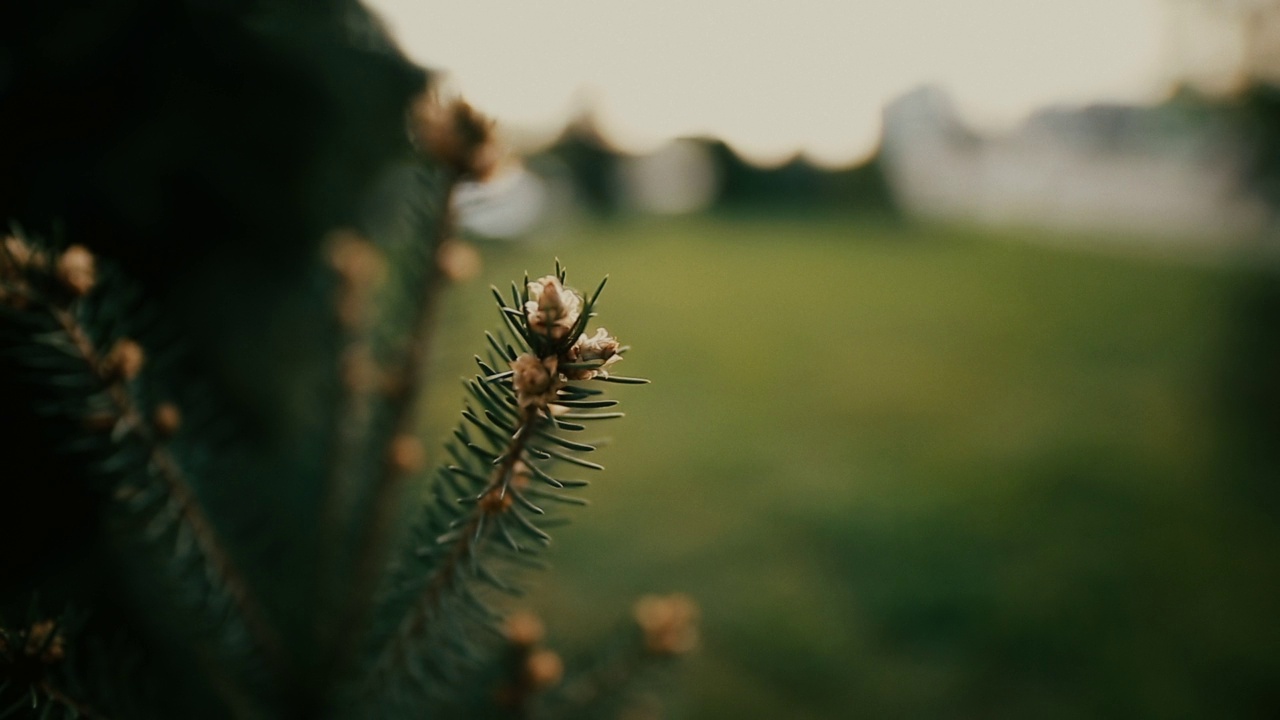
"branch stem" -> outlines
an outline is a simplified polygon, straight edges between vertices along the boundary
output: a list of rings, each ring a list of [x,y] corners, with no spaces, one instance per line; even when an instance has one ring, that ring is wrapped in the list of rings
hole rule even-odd
[[[405,645],[425,632],[448,590],[454,586],[467,560],[477,552],[484,539],[482,531],[487,517],[505,512],[507,505],[501,502],[487,504],[483,499],[494,494],[500,499],[512,491],[511,484],[517,463],[523,458],[528,440],[533,434],[541,420],[537,407],[531,407],[522,411],[518,425],[507,446],[500,455],[501,460],[490,475],[489,480],[460,529],[455,535],[451,545],[433,571],[418,599],[409,609],[396,632],[380,652],[379,668],[385,668],[390,659],[406,660]]]
[[[180,518],[190,529],[199,550],[226,590],[253,641],[279,669],[285,668],[281,640],[265,617],[254,598],[246,581],[199,503],[198,496],[184,475],[177,461],[145,420],[124,383],[106,373],[101,353],[72,311],[28,290],[28,300],[37,303],[47,311],[91,374],[103,385],[116,411],[116,423],[140,439],[148,449],[149,462],[176,505]]]
[[[440,243],[453,232],[452,200],[460,178],[456,172],[449,172],[442,195],[442,204],[433,236],[426,240],[428,264],[420,281],[421,292],[414,305],[408,342],[402,358],[390,375],[386,411],[391,420],[392,433],[386,437],[379,472],[372,487],[368,518],[360,528],[352,569],[354,576],[345,593],[338,596],[339,609],[338,636],[332,648],[328,674],[339,673],[350,662],[347,658],[368,626],[377,584],[382,576],[399,505],[408,473],[391,461],[393,451],[390,445],[401,436],[413,436],[417,417],[414,408],[420,400],[423,370],[429,357],[442,276],[435,255]],[[337,478],[330,478],[331,501],[336,505],[329,510],[333,518],[341,516],[341,508],[336,507]],[[343,405],[354,407],[355,399],[346,397]],[[343,472],[343,467],[335,465],[334,472]]]

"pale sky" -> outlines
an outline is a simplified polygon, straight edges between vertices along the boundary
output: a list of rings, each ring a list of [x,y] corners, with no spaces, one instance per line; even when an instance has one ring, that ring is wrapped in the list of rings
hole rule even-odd
[[[677,136],[714,134],[755,160],[776,161],[800,151],[818,162],[838,164],[860,159],[875,148],[883,103],[922,83],[938,83],[950,91],[965,117],[979,126],[1009,125],[1043,104],[1157,100],[1166,92],[1171,78],[1168,6],[1161,0],[474,0],[434,4],[422,0],[370,0],[413,60],[449,72],[454,90],[510,128],[552,131],[589,102],[595,108],[607,137],[625,150],[644,151]]]

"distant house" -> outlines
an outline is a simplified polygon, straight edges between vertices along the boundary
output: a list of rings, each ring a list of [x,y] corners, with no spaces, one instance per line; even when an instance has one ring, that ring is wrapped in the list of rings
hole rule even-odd
[[[905,212],[919,216],[984,223],[1189,240],[1234,238],[1258,235],[1267,224],[1268,208],[1245,187],[1245,146],[1229,125],[1210,113],[1191,113],[1167,106],[1150,108],[1110,105],[1040,111],[1011,133],[989,137],[979,136],[962,124],[949,97],[937,88],[919,88],[885,107],[882,155],[886,177],[898,203]]]

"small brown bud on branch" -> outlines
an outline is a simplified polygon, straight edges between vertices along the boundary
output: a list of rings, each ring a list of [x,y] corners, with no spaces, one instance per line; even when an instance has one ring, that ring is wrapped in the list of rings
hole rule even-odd
[[[421,441],[416,437],[406,434],[401,434],[393,438],[390,444],[388,460],[393,470],[400,475],[408,475],[419,471],[425,466],[426,454]]]
[[[107,379],[129,381],[137,377],[145,363],[145,352],[137,342],[127,338],[121,338],[115,344],[103,360],[102,371]]]
[[[96,279],[96,271],[95,258],[88,249],[80,245],[72,245],[58,257],[55,270],[58,281],[68,290],[76,296],[83,296],[89,293],[95,285]]]
[[[527,287],[529,298],[524,307],[529,327],[536,332],[556,340],[562,340],[569,334],[577,323],[582,310],[582,299],[575,291],[564,287],[556,276],[550,275],[529,283]]]
[[[504,633],[508,641],[513,645],[520,647],[531,647],[542,641],[545,636],[545,628],[538,616],[528,611],[518,611],[507,618],[504,629]]]
[[[28,632],[23,652],[27,655],[33,657],[38,657],[40,661],[46,664],[53,664],[62,660],[65,656],[65,639],[61,633],[56,633],[56,624],[52,619],[34,622]]]
[[[482,271],[482,259],[475,247],[464,241],[457,239],[447,239],[439,245],[436,256],[438,266],[445,277],[452,282],[463,282],[474,278]]]
[[[0,277],[9,277],[14,276],[27,269],[34,264],[39,264],[40,258],[24,240],[14,236],[8,236],[3,239],[3,248],[0,248]]]
[[[545,410],[549,404],[556,398],[556,394],[562,384],[557,373],[558,358],[554,356],[540,359],[531,354],[525,353],[509,364],[513,372],[512,380],[519,406],[524,410],[532,407]]]
[[[449,167],[461,177],[481,181],[488,179],[497,168],[501,155],[494,130],[494,123],[462,100],[441,101],[436,92],[426,91],[414,104],[411,115],[410,131],[414,141],[418,146]]]
[[[358,329],[370,320],[369,316],[375,291],[386,277],[386,261],[381,251],[371,242],[353,231],[344,230],[333,233],[328,240],[327,259],[338,275],[340,280],[336,301],[336,309],[339,322],[348,330]]]
[[[169,438],[176,434],[182,425],[182,413],[175,404],[166,402],[159,405],[153,410],[153,425],[157,434],[162,438]]]
[[[641,598],[634,607],[634,617],[643,635],[646,650],[656,655],[671,656],[685,654],[697,647],[699,637],[697,623],[699,608],[692,599],[680,593],[666,596],[648,595]]]
[[[564,669],[563,662],[557,653],[546,649],[533,652],[527,659],[525,665],[525,671],[530,685],[535,689],[544,689],[554,685],[560,681],[563,676]]]

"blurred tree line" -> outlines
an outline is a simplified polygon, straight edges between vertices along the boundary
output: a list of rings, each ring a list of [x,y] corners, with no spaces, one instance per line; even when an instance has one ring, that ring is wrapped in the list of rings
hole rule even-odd
[[[782,212],[849,211],[875,218],[896,217],[898,212],[878,153],[852,166],[838,169],[828,169],[799,156],[777,166],[761,166],[744,158],[725,142],[714,138],[701,137],[682,140],[702,148],[710,159],[717,185],[709,210],[732,212],[745,211]],[[628,205],[618,176],[627,155],[611,146],[589,119],[580,119],[570,124],[553,144],[530,159],[533,164],[553,158],[567,169],[577,201],[592,214],[607,217],[622,211]]]

